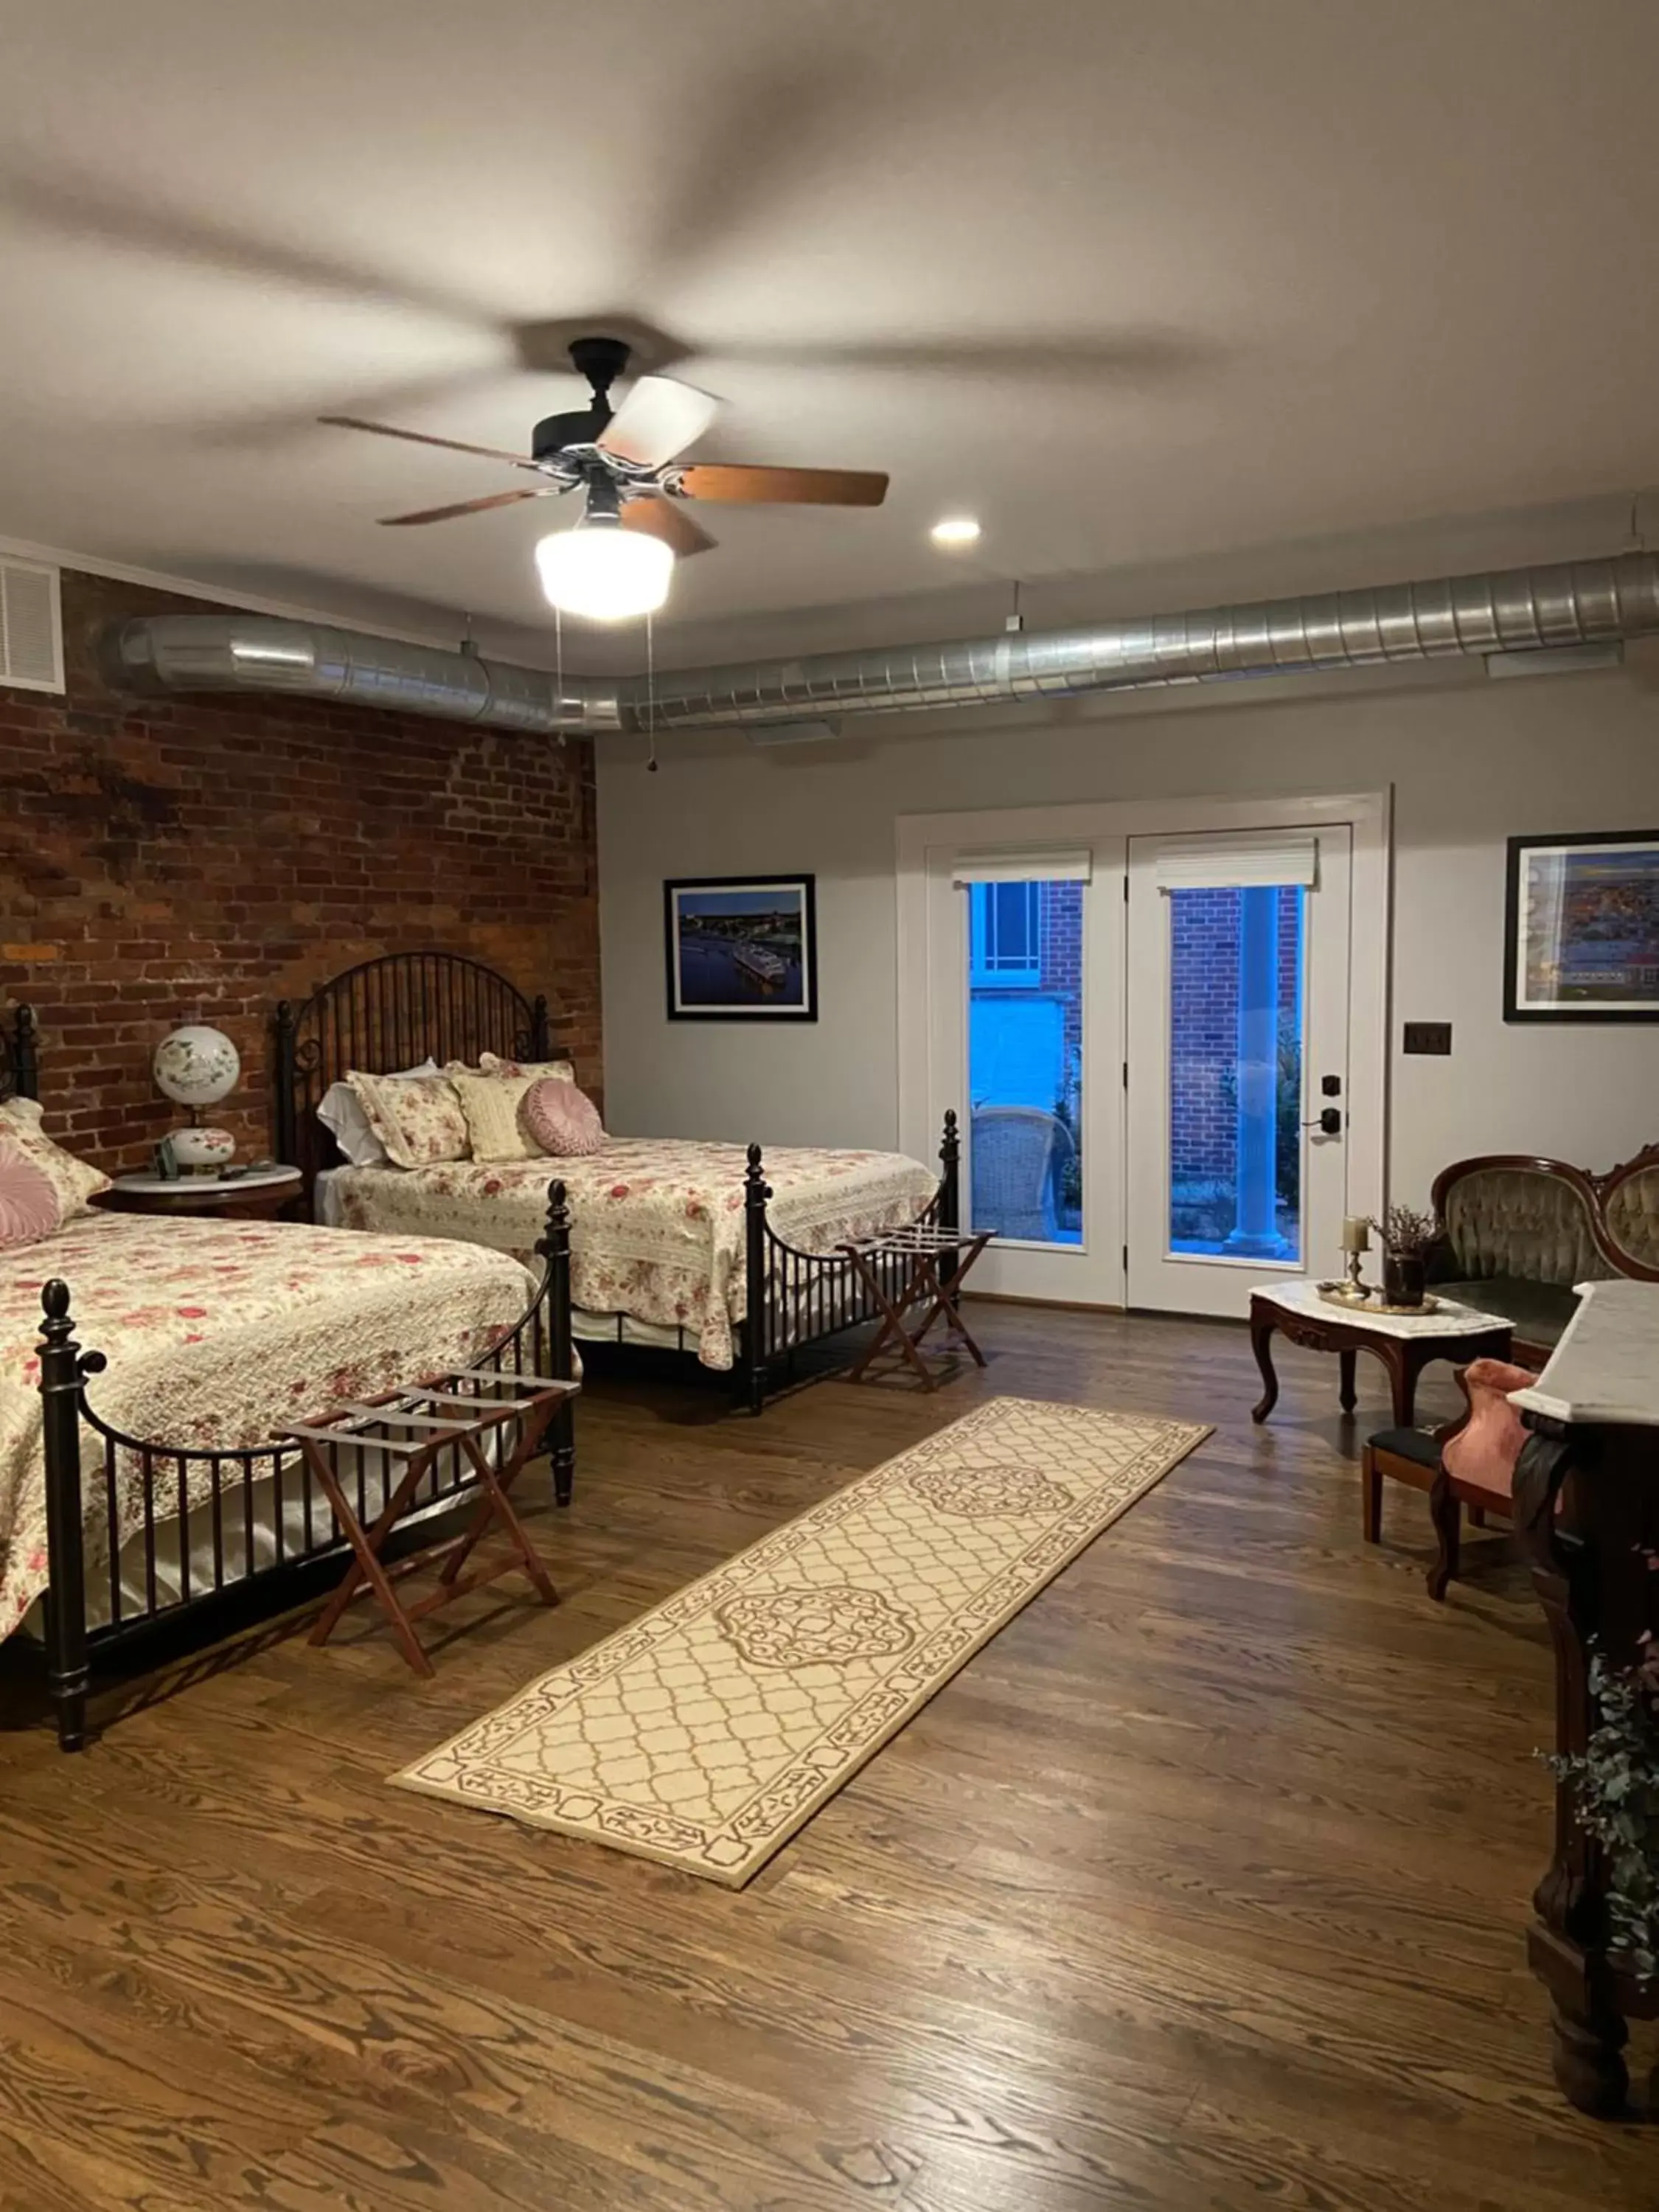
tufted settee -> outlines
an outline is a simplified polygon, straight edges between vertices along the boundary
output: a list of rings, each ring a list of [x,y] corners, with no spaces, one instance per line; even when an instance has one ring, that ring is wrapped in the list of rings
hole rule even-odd
[[[1455,1162],[1436,1178],[1432,1201],[1444,1233],[1430,1261],[1430,1281],[1454,1298],[1503,1316],[1514,1324],[1517,1357],[1531,1352],[1547,1358],[1576,1306],[1575,1284],[1623,1275],[1659,1280],[1659,1144],[1602,1176],[1561,1162],[1523,1156],[1491,1156]]]

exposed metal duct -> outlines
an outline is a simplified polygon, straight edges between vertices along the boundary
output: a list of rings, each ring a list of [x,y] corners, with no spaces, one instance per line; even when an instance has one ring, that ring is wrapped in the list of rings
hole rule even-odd
[[[215,614],[137,618],[110,626],[100,642],[104,671],[118,687],[149,694],[246,691],[324,699],[532,733],[613,731],[627,727],[617,682],[567,677],[562,684],[547,672],[490,661],[469,650],[453,652],[301,621],[252,616]]]
[[[149,617],[114,626],[106,639],[106,663],[117,684],[147,692],[250,690],[323,697],[522,732],[642,730],[709,728],[1016,702],[1107,690],[1144,688],[1578,645],[1659,633],[1659,555],[1631,551],[1616,556],[1123,620],[1066,630],[657,673],[649,708],[645,678],[555,679],[550,673],[306,623],[236,615]]]

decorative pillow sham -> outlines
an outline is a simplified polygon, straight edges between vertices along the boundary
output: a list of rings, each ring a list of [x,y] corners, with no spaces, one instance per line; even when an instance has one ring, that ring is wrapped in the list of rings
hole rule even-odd
[[[386,1164],[386,1150],[374,1133],[360,1100],[349,1082],[337,1081],[330,1086],[317,1109],[318,1120],[327,1128],[347,1162],[355,1166],[369,1167]],[[431,1057],[420,1065],[387,1076],[384,1080],[397,1081],[437,1075],[440,1071]]]
[[[53,1234],[62,1225],[66,1212],[59,1189],[36,1163],[26,1155],[9,1128],[0,1133],[0,1253],[33,1244]]]
[[[465,1116],[473,1158],[483,1161],[517,1160],[533,1157],[538,1148],[524,1133],[519,1113],[523,1099],[541,1080],[532,1073],[513,1077],[500,1073],[453,1073],[448,1076]]]
[[[487,1074],[508,1077],[526,1077],[535,1079],[556,1079],[570,1083],[575,1082],[574,1065],[568,1059],[540,1063],[509,1060],[487,1052],[481,1054],[480,1071]]]
[[[64,1221],[85,1211],[90,1198],[111,1188],[111,1177],[61,1147],[46,1136],[42,1127],[42,1109],[37,1101],[15,1097],[0,1104],[0,1130],[13,1141],[18,1150],[43,1174],[59,1196]]]
[[[467,1158],[469,1143],[467,1124],[452,1082],[442,1075],[410,1077],[381,1076],[349,1070],[345,1080],[356,1094],[373,1133],[383,1147],[389,1164],[409,1170]]]
[[[602,1150],[607,1141],[598,1109],[592,1100],[573,1081],[556,1077],[538,1079],[527,1086],[520,1111],[524,1127],[542,1152],[556,1158],[592,1155]]]

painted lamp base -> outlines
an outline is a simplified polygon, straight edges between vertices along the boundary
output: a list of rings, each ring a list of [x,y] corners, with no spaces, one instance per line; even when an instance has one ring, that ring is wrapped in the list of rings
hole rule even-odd
[[[227,1130],[202,1127],[185,1127],[170,1133],[173,1156],[181,1172],[187,1175],[206,1175],[217,1173],[233,1160],[236,1148],[234,1138]]]

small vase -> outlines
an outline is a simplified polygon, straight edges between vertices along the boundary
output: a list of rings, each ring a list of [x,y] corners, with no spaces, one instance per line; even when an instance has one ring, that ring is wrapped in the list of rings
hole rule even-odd
[[[1388,1305],[1406,1308],[1419,1308],[1425,1301],[1426,1261],[1420,1255],[1396,1255],[1391,1252],[1385,1254],[1383,1274],[1384,1301]]]

